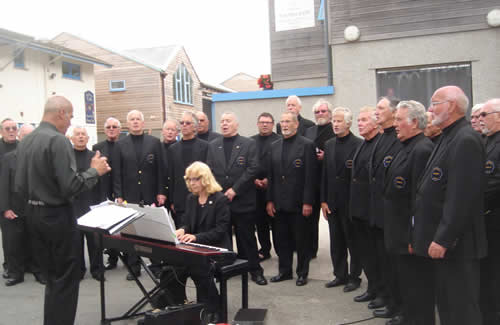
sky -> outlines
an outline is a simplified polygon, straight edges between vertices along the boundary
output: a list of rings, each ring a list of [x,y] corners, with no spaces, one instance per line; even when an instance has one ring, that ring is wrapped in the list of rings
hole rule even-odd
[[[7,0],[2,3],[0,27],[40,39],[51,39],[62,32],[68,32],[107,48],[117,51],[136,48],[145,48],[178,44],[184,46],[200,79],[209,83],[221,83],[239,72],[244,72],[255,77],[270,73],[270,50],[268,8],[268,0],[156,0],[126,1],[104,0],[69,1],[53,0],[39,1],[29,0],[21,2]]]

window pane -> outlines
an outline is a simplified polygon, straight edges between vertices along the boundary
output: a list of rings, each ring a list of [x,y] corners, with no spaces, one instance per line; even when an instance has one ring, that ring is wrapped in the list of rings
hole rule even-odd
[[[14,66],[18,68],[24,68],[25,64],[24,63],[24,50],[19,53],[19,51],[14,51],[14,55],[15,57],[14,62]]]

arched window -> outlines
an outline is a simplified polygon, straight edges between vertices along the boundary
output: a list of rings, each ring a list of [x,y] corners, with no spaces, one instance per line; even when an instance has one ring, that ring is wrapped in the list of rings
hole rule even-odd
[[[184,64],[180,64],[173,78],[174,101],[179,103],[193,105],[192,96],[192,79],[189,73]]]

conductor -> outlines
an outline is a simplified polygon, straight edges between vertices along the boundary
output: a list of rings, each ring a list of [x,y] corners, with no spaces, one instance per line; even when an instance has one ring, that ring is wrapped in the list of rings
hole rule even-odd
[[[45,106],[42,120],[38,128],[22,140],[18,147],[18,169],[15,180],[15,188],[26,203],[27,226],[33,241],[33,247],[37,247],[35,254],[40,255],[42,273],[47,280],[44,309],[44,325],[63,325],[74,324],[78,298],[80,275],[80,239],[72,209],[72,200],[74,196],[95,186],[99,176],[111,170],[104,157],[98,151],[91,161],[89,170],[77,174],[73,149],[70,142],[64,135],[70,125],[73,114],[73,107],[70,101],[60,95],[49,98]]]

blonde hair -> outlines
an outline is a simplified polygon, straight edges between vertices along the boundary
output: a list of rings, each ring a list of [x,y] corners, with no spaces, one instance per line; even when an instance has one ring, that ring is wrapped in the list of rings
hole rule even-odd
[[[216,192],[222,191],[222,188],[215,179],[208,165],[200,161],[196,161],[187,167],[184,178],[188,191],[192,192],[190,184],[187,178],[201,177],[201,183],[209,195],[210,195]]]

